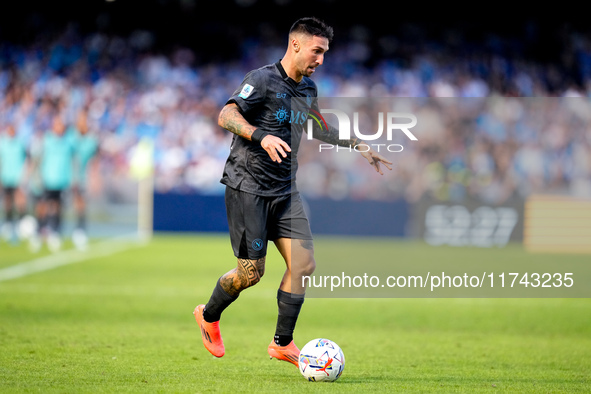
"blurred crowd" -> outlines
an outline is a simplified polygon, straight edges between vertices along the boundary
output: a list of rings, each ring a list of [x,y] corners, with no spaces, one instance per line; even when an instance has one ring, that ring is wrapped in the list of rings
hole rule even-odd
[[[551,102],[544,117],[530,117],[541,110],[528,104],[531,97],[570,98],[584,104],[591,93],[591,37],[578,34],[566,35],[560,64],[537,62],[498,50],[502,43],[460,50],[461,46],[453,36],[441,42],[403,40],[388,36],[368,40],[368,29],[355,27],[345,39],[337,41],[314,77],[321,97],[349,97],[450,98],[453,109],[464,99],[477,104],[457,116],[443,104],[422,105],[415,109],[443,121],[417,132],[418,142],[405,143],[403,153],[384,153],[395,165],[385,178],[374,177],[369,166],[358,173],[350,173],[350,167],[363,167],[362,158],[332,160],[320,155],[303,155],[299,179],[303,189],[317,196],[340,198],[405,198],[413,202],[427,194],[442,201],[473,197],[497,203],[517,194],[552,192],[591,196],[591,129],[588,111],[567,109],[578,116],[548,118]],[[58,105],[66,125],[72,125],[80,112],[84,112],[100,146],[96,169],[89,178],[88,196],[101,194],[114,201],[136,198],[135,192],[129,181],[129,163],[134,148],[143,137],[153,139],[155,148],[155,187],[158,192],[195,192],[220,195],[224,189],[219,182],[233,135],[217,126],[218,112],[249,70],[277,61],[286,49],[281,34],[268,34],[273,38],[243,39],[241,52],[232,60],[209,62],[199,54],[199,47],[177,47],[167,52],[155,50],[149,31],[137,31],[127,37],[97,32],[83,35],[71,26],[55,36],[42,37],[26,45],[0,42],[0,128],[3,135],[10,125],[30,149],[33,141],[51,129],[52,108]]]
[[[521,201],[531,194],[559,194],[590,198],[591,194],[591,101],[584,97],[517,97],[493,96],[480,98],[470,97],[382,98],[376,100],[343,98],[324,99],[324,108],[350,108],[349,113],[358,113],[359,130],[368,136],[382,128],[382,137],[368,142],[376,150],[393,162],[392,171],[384,170],[384,177],[378,176],[359,154],[347,149],[329,149],[311,141],[306,141],[300,152],[299,188],[308,195],[319,197],[385,200],[404,199],[413,203],[425,198],[437,201],[464,203],[471,201],[494,205],[512,201]],[[394,122],[409,124],[404,114],[413,114],[419,121],[409,130],[419,140],[413,141],[399,129],[392,131],[392,139],[387,139],[387,119],[379,125],[380,114],[399,113]],[[333,116],[326,113],[327,122]]]

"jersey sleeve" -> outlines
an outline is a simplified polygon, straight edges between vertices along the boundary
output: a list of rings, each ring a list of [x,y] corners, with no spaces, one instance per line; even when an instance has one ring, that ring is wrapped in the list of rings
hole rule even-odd
[[[266,85],[264,79],[260,70],[255,70],[248,73],[238,88],[228,100],[226,104],[233,103],[237,104],[240,109],[243,113],[247,113],[254,108],[261,104],[265,100],[266,90]]]

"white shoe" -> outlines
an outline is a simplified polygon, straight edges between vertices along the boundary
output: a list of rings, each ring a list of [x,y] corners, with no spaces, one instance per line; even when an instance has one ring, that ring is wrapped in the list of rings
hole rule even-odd
[[[88,246],[88,238],[84,230],[78,228],[73,231],[72,236],[72,240],[75,246],[78,250],[83,251],[87,250]]]
[[[47,245],[49,249],[52,253],[55,253],[61,250],[62,242],[60,237],[57,233],[51,232],[47,237]]]
[[[2,226],[0,231],[4,240],[4,241],[8,242],[12,241],[13,237],[13,227],[11,223],[4,223]]]
[[[37,253],[40,251],[42,244],[40,237],[36,233],[29,238],[29,251],[32,253]]]
[[[31,238],[37,233],[38,225],[37,221],[34,217],[30,215],[26,215],[19,221],[18,226],[18,235],[21,240],[25,240]]]

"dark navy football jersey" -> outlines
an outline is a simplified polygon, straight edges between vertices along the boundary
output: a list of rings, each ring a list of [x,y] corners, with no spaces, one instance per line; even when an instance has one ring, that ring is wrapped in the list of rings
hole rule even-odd
[[[298,83],[288,77],[280,62],[251,71],[247,74],[240,86],[226,103],[236,103],[245,118],[250,124],[284,140],[292,149],[280,163],[273,162],[267,153],[259,144],[234,135],[230,153],[226,162],[221,183],[235,189],[262,196],[278,196],[290,193],[297,169],[297,153],[304,124],[309,115],[306,108],[292,108],[291,98],[303,97],[310,107],[316,104],[317,90],[315,83],[306,76]]]

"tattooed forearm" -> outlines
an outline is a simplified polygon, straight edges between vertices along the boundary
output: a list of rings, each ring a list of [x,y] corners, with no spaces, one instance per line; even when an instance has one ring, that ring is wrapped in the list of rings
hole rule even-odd
[[[265,266],[265,257],[257,260],[241,259],[239,257],[237,267],[220,278],[220,285],[229,295],[236,296],[243,290],[258,283],[264,274]]]
[[[232,103],[224,106],[219,115],[218,120],[218,125],[237,135],[250,140],[252,134],[256,129],[256,127],[247,122],[243,115],[240,112],[236,104]]]
[[[330,144],[335,145],[346,147],[350,147],[354,148],[358,145],[363,143],[363,141],[357,138],[347,139],[349,140],[343,140],[339,139],[339,132],[336,128],[329,124],[327,130],[323,128],[315,126],[313,130],[313,136],[317,139]]]

